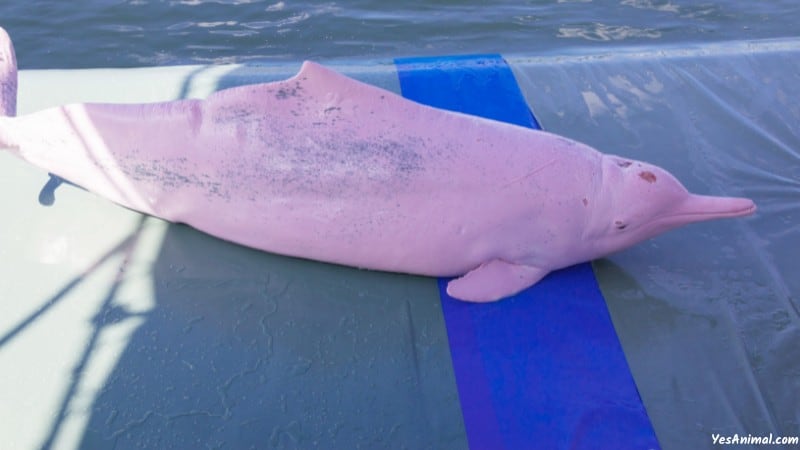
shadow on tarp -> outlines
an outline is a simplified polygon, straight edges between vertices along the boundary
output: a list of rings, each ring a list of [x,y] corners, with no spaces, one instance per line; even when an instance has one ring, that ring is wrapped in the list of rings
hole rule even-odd
[[[170,225],[153,272],[156,305],[136,332],[95,402],[81,448],[190,448],[205,444],[229,448],[303,448],[319,446],[327,448],[379,448],[406,445],[410,448],[465,448],[464,434],[435,285],[430,280],[354,269],[268,254],[230,244],[183,226]]]

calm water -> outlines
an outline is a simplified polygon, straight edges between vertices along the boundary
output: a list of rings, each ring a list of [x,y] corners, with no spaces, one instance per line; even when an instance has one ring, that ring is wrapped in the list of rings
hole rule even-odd
[[[173,64],[344,58],[377,59],[401,56],[491,52],[510,54],[538,54],[568,51],[572,48],[592,46],[683,44],[697,42],[786,37],[787,30],[800,30],[800,6],[797,0],[763,1],[738,0],[706,2],[691,0],[507,0],[491,2],[455,0],[390,2],[373,0],[352,0],[323,2],[239,0],[84,0],[77,2],[59,0],[1,1],[0,24],[13,35],[21,68],[67,68],[147,66]]]

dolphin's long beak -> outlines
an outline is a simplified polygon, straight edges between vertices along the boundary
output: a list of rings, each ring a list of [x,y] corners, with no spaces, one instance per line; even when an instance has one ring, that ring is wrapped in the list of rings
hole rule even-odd
[[[670,214],[670,218],[674,220],[680,224],[697,222],[724,218],[739,217],[753,214],[756,210],[756,204],[751,200],[746,198],[726,197],[719,197],[691,194],[677,209]]]
[[[650,222],[648,229],[648,233],[651,237],[666,231],[688,224],[718,219],[746,216],[755,212],[756,206],[752,200],[743,198],[706,196],[702,195],[689,194],[687,198],[673,209]]]

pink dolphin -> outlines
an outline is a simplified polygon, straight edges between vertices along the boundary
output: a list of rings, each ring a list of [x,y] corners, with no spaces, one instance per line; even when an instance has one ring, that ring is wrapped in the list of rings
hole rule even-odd
[[[284,81],[222,90],[205,99],[139,105],[73,104],[21,116],[0,118],[0,145],[29,162],[126,207],[174,222],[184,223],[217,237],[266,251],[363,268],[435,276],[461,276],[448,284],[448,294],[467,301],[494,301],[529,287],[553,270],[607,255],[679,226],[693,222],[748,215],[756,210],[752,200],[692,195],[667,171],[646,163],[603,154],[583,144],[552,134],[425,106],[372,86],[359,82],[307,61],[298,74]],[[0,36],[1,112],[14,114],[16,69],[10,41],[4,31]]]

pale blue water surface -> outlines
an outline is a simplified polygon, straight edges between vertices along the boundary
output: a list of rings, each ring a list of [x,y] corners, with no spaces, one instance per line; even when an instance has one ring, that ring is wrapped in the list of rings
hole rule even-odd
[[[758,1],[630,0],[543,0],[482,2],[473,0],[451,1],[447,0],[395,2],[360,0],[311,2],[307,1],[241,0],[89,0],[78,2],[55,0],[0,1],[0,23],[14,38],[21,69],[152,66],[194,63],[224,63],[253,61],[288,61],[337,58],[378,59],[412,56],[491,52],[522,55],[564,53],[576,48],[609,49],[622,45],[659,46],[701,42],[781,38],[800,23],[800,7],[795,0]]]

